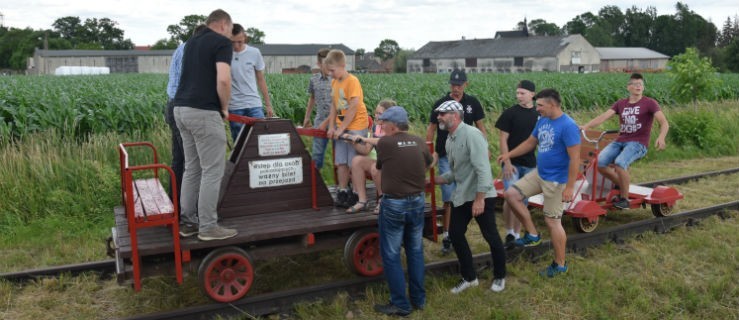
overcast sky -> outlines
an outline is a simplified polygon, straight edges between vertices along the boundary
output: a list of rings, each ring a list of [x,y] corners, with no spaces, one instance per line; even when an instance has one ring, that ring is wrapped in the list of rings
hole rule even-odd
[[[560,27],[577,15],[590,11],[595,14],[605,5],[616,5],[624,12],[634,4],[643,9],[653,5],[659,14],[675,14],[675,1],[616,1],[506,0],[500,1],[478,0],[408,0],[404,1],[382,0],[348,0],[336,1],[314,0],[253,0],[249,1],[133,0],[0,0],[0,11],[5,26],[20,28],[47,29],[58,17],[77,16],[82,19],[107,17],[119,23],[118,27],[137,45],[152,45],[159,39],[168,37],[166,26],[178,23],[185,15],[196,14],[207,15],[218,7],[230,13],[234,21],[248,27],[255,27],[265,32],[266,43],[342,43],[353,49],[363,48],[371,52],[385,38],[396,40],[402,48],[418,49],[429,41],[482,38],[491,38],[498,30],[512,30],[525,16],[530,20],[540,18],[556,23]],[[734,0],[683,1],[689,8],[716,25],[720,29],[727,17],[739,14],[739,4]]]

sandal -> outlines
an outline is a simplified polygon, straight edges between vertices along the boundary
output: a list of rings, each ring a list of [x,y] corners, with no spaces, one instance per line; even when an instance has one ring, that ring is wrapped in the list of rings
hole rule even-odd
[[[373,212],[374,215],[379,215],[380,210],[380,206],[382,201],[381,195],[380,198],[376,201],[376,205]]]
[[[367,201],[363,202],[359,201],[356,204],[350,207],[346,210],[346,213],[351,214],[359,213],[360,212],[367,211],[368,207],[368,205]]]

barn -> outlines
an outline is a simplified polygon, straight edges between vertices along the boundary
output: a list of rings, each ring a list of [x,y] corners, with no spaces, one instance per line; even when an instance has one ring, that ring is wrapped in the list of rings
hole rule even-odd
[[[34,56],[29,59],[29,74],[53,74],[58,67],[66,66],[87,67],[108,67],[111,73],[168,73],[170,63],[173,50],[45,50],[36,48]],[[354,51],[342,44],[263,44],[254,46],[260,49],[265,60],[266,73],[291,73],[300,70],[309,70],[316,65],[316,54],[321,47],[341,49],[347,55],[347,67],[350,71],[355,64]]]
[[[601,56],[600,71],[609,72],[664,71],[670,57],[661,53],[642,47],[595,47]]]
[[[512,32],[498,32],[495,38],[481,39],[429,42],[418,50],[407,60],[407,73],[444,73],[451,72],[454,68],[464,69],[468,72],[486,72],[509,73],[538,71],[561,72],[597,72],[600,67],[600,57],[596,50],[585,38],[578,34],[565,36],[531,36],[526,32]]]

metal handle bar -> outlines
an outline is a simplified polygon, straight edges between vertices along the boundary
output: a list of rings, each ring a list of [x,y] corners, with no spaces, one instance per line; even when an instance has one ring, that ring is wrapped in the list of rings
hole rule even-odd
[[[617,133],[620,131],[618,130],[610,130],[602,131],[598,138],[594,139],[589,138],[586,133],[586,130],[582,129],[581,128],[581,133],[584,139],[589,142],[592,143],[597,143],[601,141],[605,135],[610,134]]]
[[[361,137],[357,137],[354,139],[348,134],[343,134],[339,136],[340,141],[341,140],[344,140],[349,141],[354,143],[365,144],[366,142],[361,140]]]

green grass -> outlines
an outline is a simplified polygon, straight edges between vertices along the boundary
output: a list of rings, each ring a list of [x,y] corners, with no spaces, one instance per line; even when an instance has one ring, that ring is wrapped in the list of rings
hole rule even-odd
[[[737,244],[735,219],[733,229],[697,238],[686,245],[696,250],[706,238],[712,241],[706,245],[708,251],[725,250],[722,261],[713,255],[677,251],[680,247],[643,247],[638,241],[628,247],[608,245],[603,257],[592,252],[586,257],[572,257],[575,266],[569,281],[546,282],[533,276],[542,263],[517,262],[510,267],[512,276],[503,299],[483,291],[451,300],[445,291],[456,281],[456,276],[428,279],[429,309],[415,318],[462,319],[497,318],[530,318],[540,314],[545,318],[693,318],[707,309],[707,318],[718,318],[737,313],[736,248],[725,248],[724,242]],[[57,129],[25,136],[19,143],[0,145],[0,256],[0,272],[105,259],[104,241],[113,225],[112,208],[120,203],[117,144],[126,141],[153,141],[165,162],[169,162],[169,130],[159,120],[151,129],[127,134],[112,132],[88,135],[83,140]],[[174,286],[172,277],[146,278],[143,293],[134,294],[131,289],[89,276],[40,280],[24,287],[0,282],[0,319],[42,319],[50,317],[76,319],[110,318],[206,303],[191,275],[183,287]],[[689,115],[697,110],[710,116],[724,150],[718,154],[729,155],[716,159],[713,146],[701,148],[691,142],[675,143],[668,135],[668,150],[661,152],[651,150],[646,160],[637,162],[631,169],[634,183],[734,167],[739,161],[735,132],[739,132],[739,101],[730,101],[693,107],[665,108],[668,118],[681,114]],[[316,254],[262,261],[257,264],[257,278],[252,294],[352,277],[340,262],[341,252],[331,251]],[[735,175],[692,182],[678,187],[687,197],[678,203],[678,211],[734,200],[739,192],[739,175]],[[370,305],[387,299],[384,287],[379,286],[367,292],[367,301],[354,301],[344,296],[326,303],[298,307],[298,316],[306,319],[344,317],[350,310],[356,318],[375,318]],[[649,210],[632,210],[608,215],[601,228],[652,217]],[[679,280],[671,281],[694,256],[701,259],[694,264],[724,264],[710,269],[701,278],[689,269]],[[469,236],[475,253],[486,250],[479,234],[472,223]],[[426,243],[426,257],[431,261],[441,259],[438,245]],[[577,122],[585,122],[603,110],[572,113]],[[425,123],[414,122],[412,132],[425,136]],[[497,155],[497,132],[489,133],[492,153]],[[633,247],[643,258],[629,256],[615,262],[613,256],[632,253]],[[491,112],[486,120],[486,126],[492,129],[497,113]],[[574,232],[569,219],[564,219],[567,232]],[[330,181],[330,164],[321,173]],[[676,241],[654,236],[653,242]],[[632,258],[635,265],[620,273]],[[625,286],[633,280],[641,287]],[[499,167],[492,163],[496,176]],[[565,288],[564,295],[555,291]],[[715,230],[722,230],[723,222]],[[154,295],[165,299],[151,299]]]
[[[610,244],[589,250],[585,256],[569,256],[571,271],[565,276],[552,279],[540,278],[536,273],[545,262],[534,263],[519,261],[508,265],[509,274],[505,292],[497,294],[488,290],[491,277],[489,269],[480,274],[481,286],[454,296],[447,291],[458,281],[458,276],[428,277],[426,281],[428,300],[424,311],[412,313],[411,319],[677,319],[733,319],[739,312],[739,279],[736,243],[739,237],[735,231],[739,224],[734,213],[734,218],[724,221],[714,218],[703,221],[699,227],[679,229],[666,235],[647,234],[622,244]],[[386,286],[378,285],[366,290],[364,299],[354,300],[341,296],[321,304],[307,304],[296,307],[296,319],[346,319],[349,313],[356,319],[383,319],[371,309],[375,303],[385,303],[388,298]]]

